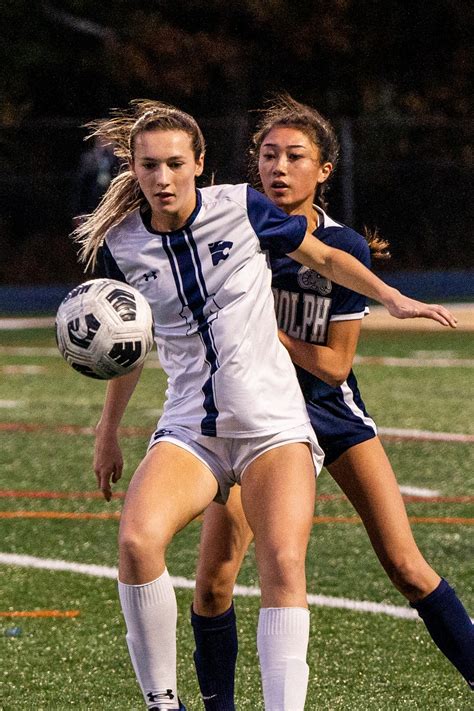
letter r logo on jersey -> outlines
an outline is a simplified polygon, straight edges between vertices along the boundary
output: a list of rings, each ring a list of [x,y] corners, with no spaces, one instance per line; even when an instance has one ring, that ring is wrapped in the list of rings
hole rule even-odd
[[[222,240],[217,242],[209,244],[208,245],[212,258],[213,266],[217,265],[221,260],[226,260],[233,245],[233,243],[229,241],[224,241]]]

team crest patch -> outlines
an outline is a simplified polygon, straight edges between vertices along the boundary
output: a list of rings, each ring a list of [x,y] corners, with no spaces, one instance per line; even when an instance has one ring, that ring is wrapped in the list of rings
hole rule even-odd
[[[160,429],[156,430],[153,435],[153,440],[156,440],[160,438],[165,436],[172,435],[174,430],[163,428]]]
[[[216,266],[219,262],[227,259],[229,255],[230,250],[234,244],[229,241],[224,241],[222,240],[214,243],[208,244],[209,250],[211,254],[212,260],[213,265]]]
[[[303,265],[298,271],[297,280],[300,287],[304,289],[310,289],[323,296],[328,295],[332,290],[332,282],[328,279],[315,271]]]

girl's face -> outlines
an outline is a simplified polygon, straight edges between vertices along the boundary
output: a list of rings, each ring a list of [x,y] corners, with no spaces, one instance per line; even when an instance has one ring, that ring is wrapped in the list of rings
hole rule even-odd
[[[303,132],[296,128],[277,126],[269,131],[261,145],[259,155],[259,174],[266,195],[276,204],[290,214],[311,214],[315,192],[318,184],[326,181],[332,170],[332,163],[321,163],[319,147]]]
[[[169,231],[182,227],[196,206],[195,178],[203,172],[204,154],[196,160],[192,146],[191,136],[182,130],[161,130],[144,131],[136,135],[134,146],[134,152],[131,168],[137,179],[141,189],[152,210],[152,226],[158,230]]]

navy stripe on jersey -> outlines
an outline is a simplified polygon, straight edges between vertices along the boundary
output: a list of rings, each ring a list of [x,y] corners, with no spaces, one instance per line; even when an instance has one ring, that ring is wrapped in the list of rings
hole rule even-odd
[[[127,283],[126,277],[120,269],[111,252],[105,240],[103,244],[99,250],[97,258],[97,264],[95,269],[94,276],[110,278]]]
[[[210,436],[217,436],[216,423],[219,414],[215,401],[213,375],[219,367],[218,354],[211,328],[205,308],[209,301],[209,297],[203,275],[200,259],[192,233],[188,227],[183,231],[169,235],[163,234],[163,246],[170,263],[179,298],[183,307],[181,315],[190,326],[197,322],[197,329],[205,349],[205,358],[210,370],[210,374],[202,389],[204,396],[203,406],[206,414],[201,423],[201,433]]]

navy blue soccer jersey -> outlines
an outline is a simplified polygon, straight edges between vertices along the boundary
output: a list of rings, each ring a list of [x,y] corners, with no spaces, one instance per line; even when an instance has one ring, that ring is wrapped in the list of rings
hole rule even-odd
[[[362,319],[368,311],[366,297],[337,284],[308,268],[285,256],[271,254],[272,282],[278,326],[291,337],[317,345],[326,345],[328,336],[328,330],[330,322]],[[376,426],[368,414],[360,394],[355,376],[352,369],[347,379],[339,388],[331,386],[299,366],[295,366],[312,424],[325,455],[325,464],[329,464],[350,447],[376,435]],[[370,250],[366,241],[362,236],[350,228],[335,222],[322,209],[318,208],[319,225],[314,233],[316,237],[329,246],[348,252],[366,266],[370,268]]]

